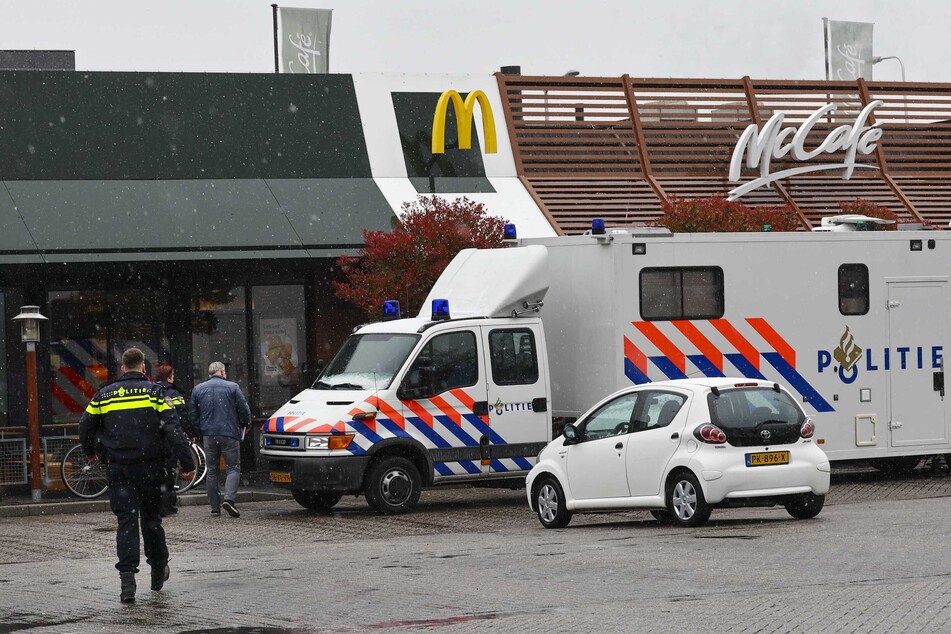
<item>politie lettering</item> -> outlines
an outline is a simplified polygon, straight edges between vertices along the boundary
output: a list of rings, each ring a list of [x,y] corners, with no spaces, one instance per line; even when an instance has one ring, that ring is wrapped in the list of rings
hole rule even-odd
[[[930,369],[941,369],[943,356],[943,346],[933,346],[929,348],[925,346],[911,347],[905,346],[892,348],[875,349],[869,348],[863,351],[864,361],[857,363],[848,370],[838,366],[831,369],[837,372],[844,383],[852,383],[857,377],[860,365],[866,372],[912,369],[924,369],[930,360]],[[833,359],[831,352],[824,350],[819,350],[817,356],[817,369],[820,374],[832,365]]]

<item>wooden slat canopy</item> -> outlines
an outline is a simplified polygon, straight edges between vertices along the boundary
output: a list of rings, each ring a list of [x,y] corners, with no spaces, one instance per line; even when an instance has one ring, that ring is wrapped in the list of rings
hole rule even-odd
[[[741,198],[749,206],[789,204],[807,230],[823,217],[841,212],[838,202],[864,198],[892,209],[904,222],[922,222],[948,228],[951,213],[951,84],[761,80],[741,79],[644,79],[627,77],[537,77],[497,74],[518,175],[559,234],[583,233],[595,217],[604,217],[609,226],[639,224],[659,218],[662,202],[673,196],[688,198],[723,196],[737,184],[728,181],[729,164],[739,136],[750,123],[763,124],[775,113],[783,112],[786,126],[797,126],[823,105],[836,103],[838,110],[820,121],[806,139],[806,147],[816,147],[835,126],[851,125],[864,106],[875,100],[883,101],[868,123],[879,123],[884,133],[872,155],[858,155],[858,162],[878,169],[857,169],[848,181],[829,171],[788,177],[753,191]],[[772,160],[772,172],[803,165],[786,157]],[[823,155],[823,161],[843,162],[844,152]],[[744,180],[754,172],[744,168]]]

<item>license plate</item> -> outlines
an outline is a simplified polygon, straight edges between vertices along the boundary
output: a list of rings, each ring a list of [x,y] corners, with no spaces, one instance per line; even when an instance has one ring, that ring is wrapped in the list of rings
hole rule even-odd
[[[781,451],[779,452],[763,452],[746,454],[746,466],[750,467],[789,464],[789,451]]]
[[[270,472],[270,480],[273,482],[290,483],[292,482],[291,473],[287,472]]]

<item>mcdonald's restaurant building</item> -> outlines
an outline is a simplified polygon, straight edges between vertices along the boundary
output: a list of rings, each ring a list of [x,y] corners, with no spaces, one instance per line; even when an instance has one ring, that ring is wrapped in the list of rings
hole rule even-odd
[[[852,178],[843,181],[841,168],[851,160],[844,144],[809,160],[838,165],[838,171],[806,170],[790,155],[773,156],[763,184],[743,196],[748,204],[789,205],[805,230],[838,210],[838,202],[864,198],[892,208],[902,220],[946,227],[951,219],[951,85],[800,81],[634,79],[629,77],[529,77],[518,75],[300,75],[4,71],[0,73],[0,383],[0,486],[27,485],[28,374],[25,348],[13,319],[23,305],[37,305],[46,317],[37,349],[38,414],[46,487],[60,487],[50,465],[75,441],[80,414],[97,387],[117,376],[121,352],[132,344],[143,349],[149,362],[169,361],[186,391],[205,378],[208,362],[222,359],[247,396],[255,419],[263,419],[308,384],[365,314],[335,297],[332,282],[340,279],[336,258],[358,253],[364,230],[390,230],[405,204],[422,195],[470,198],[517,226],[520,236],[546,236],[584,232],[596,216],[617,227],[656,220],[665,199],[728,195],[737,185],[730,177],[731,160],[743,131],[784,113],[781,128],[803,126],[817,110],[831,104],[802,134],[811,149],[841,126],[878,126],[882,135],[855,152]],[[443,118],[435,105],[447,89],[485,93],[484,104],[458,110],[449,102]],[[244,470],[255,469],[253,438],[244,447]],[[458,122],[471,132],[471,149],[459,148]],[[433,134],[445,134],[446,152],[432,153]],[[745,165],[742,180],[763,174],[762,166]]]

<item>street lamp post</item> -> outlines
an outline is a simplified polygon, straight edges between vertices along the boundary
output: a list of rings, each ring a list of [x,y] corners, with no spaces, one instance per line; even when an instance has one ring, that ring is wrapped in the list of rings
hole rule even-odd
[[[40,469],[40,431],[39,427],[36,344],[40,339],[40,322],[48,319],[39,312],[39,306],[22,306],[19,314],[12,319],[20,322],[21,327],[21,339],[26,345],[27,394],[28,408],[32,501],[37,502],[41,501],[42,487],[42,481]]]
[[[877,56],[872,59],[872,64],[874,65],[886,60],[893,59],[897,60],[899,62],[901,74],[902,82],[905,83],[905,70],[904,65],[901,59],[897,56]]]
[[[872,58],[872,66],[886,60],[892,59],[897,60],[900,66],[901,80],[903,84],[906,82],[905,69],[903,62],[898,56],[877,56]],[[903,100],[905,111],[905,123],[908,124],[907,97],[906,95]]]
[[[548,90],[544,90],[544,101],[545,119],[546,123],[549,119],[548,100]],[[573,70],[569,70],[562,75],[565,77],[575,77],[580,75],[580,71],[571,69]]]

